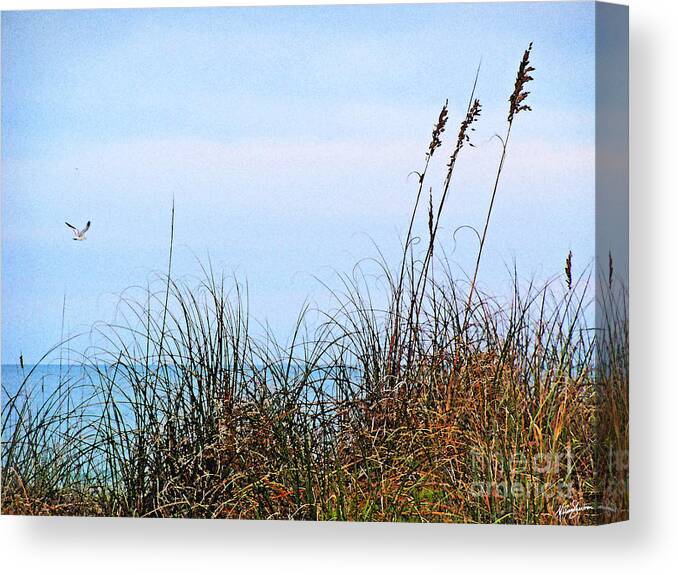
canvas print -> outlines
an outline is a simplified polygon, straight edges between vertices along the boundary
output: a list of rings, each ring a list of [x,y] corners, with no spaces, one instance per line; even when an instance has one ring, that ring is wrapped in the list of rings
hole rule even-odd
[[[590,525],[628,519],[628,23],[626,7],[592,2],[524,2],[231,8],[18,11],[2,13],[2,514],[20,515]]]

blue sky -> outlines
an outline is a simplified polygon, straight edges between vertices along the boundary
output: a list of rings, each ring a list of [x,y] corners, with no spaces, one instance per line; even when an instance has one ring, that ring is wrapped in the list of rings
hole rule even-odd
[[[583,266],[594,254],[594,3],[478,4],[18,12],[2,13],[2,361],[13,364],[21,353],[31,363],[60,338],[63,298],[66,334],[85,331],[97,320],[111,321],[119,292],[165,269],[172,197],[176,203],[176,276],[199,275],[196,259],[210,257],[217,268],[248,279],[252,314],[283,334],[306,299],[322,304],[324,294],[315,277],[332,282],[333,271],[349,271],[358,260],[375,255],[373,241],[394,258],[405,232],[417,184],[406,174],[421,167],[433,123],[446,97],[451,102],[448,138],[432,170],[438,182],[467,101],[478,60],[483,57],[478,92],[484,112],[474,137],[477,148],[465,148],[458,164],[441,241],[452,252],[451,232],[461,224],[481,225],[500,151],[493,134],[503,132],[517,65],[528,42],[534,41],[535,81],[530,84],[532,112],[517,116],[481,279],[485,285],[498,289],[514,257],[523,275],[545,279],[560,274],[568,249]],[[468,270],[476,248],[470,235],[461,234],[451,258]],[[73,242],[64,220],[80,225],[89,219],[93,224],[87,242]]]

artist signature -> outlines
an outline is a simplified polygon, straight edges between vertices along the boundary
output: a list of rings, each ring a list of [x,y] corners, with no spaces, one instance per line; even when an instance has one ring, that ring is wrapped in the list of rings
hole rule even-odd
[[[555,515],[559,518],[569,517],[577,513],[585,511],[599,511],[616,512],[617,510],[615,507],[603,505],[596,506],[588,504],[576,504],[573,506],[560,505]]]

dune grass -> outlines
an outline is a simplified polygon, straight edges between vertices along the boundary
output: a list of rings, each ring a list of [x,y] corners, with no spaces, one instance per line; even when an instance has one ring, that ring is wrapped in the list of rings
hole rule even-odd
[[[44,396],[34,369],[26,372],[20,390],[2,396],[2,512],[9,514],[439,522],[594,524],[628,517],[628,331],[625,287],[614,277],[612,259],[605,279],[591,268],[573,277],[572,253],[564,257],[563,275],[539,285],[522,285],[514,270],[512,297],[499,299],[480,290],[478,278],[513,122],[527,107],[525,85],[531,80],[530,47],[521,60],[509,106],[505,136],[474,268],[467,278],[457,279],[438,244],[439,221],[450,196],[454,167],[468,145],[482,109],[474,88],[450,156],[443,188],[438,195],[425,187],[431,157],[440,150],[448,119],[447,103],[439,115],[425,159],[400,261],[379,263],[378,274],[386,293],[376,293],[365,264],[340,277],[330,310],[314,310],[323,320],[307,321],[308,309],[302,310],[289,342],[279,343],[272,334],[253,335],[245,286],[205,264],[201,283],[180,281],[172,275],[173,217],[168,270],[154,284],[122,294],[117,323],[94,326],[94,345],[79,357],[77,378],[67,369],[58,386]],[[414,239],[418,221],[428,221],[428,237],[422,250]]]

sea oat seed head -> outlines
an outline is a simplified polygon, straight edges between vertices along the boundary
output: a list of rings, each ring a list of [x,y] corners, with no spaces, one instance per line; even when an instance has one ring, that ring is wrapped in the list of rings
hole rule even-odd
[[[451,156],[448,165],[449,169],[454,165],[457,156],[466,141],[473,147],[473,145],[470,141],[470,137],[468,131],[472,131],[476,130],[472,126],[478,119],[481,114],[482,106],[479,100],[475,99],[469,108],[465,118],[462,122],[459,129],[456,147]]]
[[[521,61],[514,86],[514,90],[510,98],[510,108],[508,116],[508,122],[511,123],[515,115],[522,111],[530,111],[531,107],[523,103],[526,99],[530,92],[524,90],[525,85],[534,79],[529,74],[535,70],[530,64],[529,58],[531,53],[532,45],[531,41],[528,48],[525,52]]]
[[[566,259],[565,268],[566,282],[568,290],[570,290],[572,286],[572,253],[570,250]]]
[[[441,135],[444,132],[448,117],[448,101],[447,99],[439,115],[438,121],[434,127],[428,153],[427,154],[430,158],[438,147],[442,145]]]

